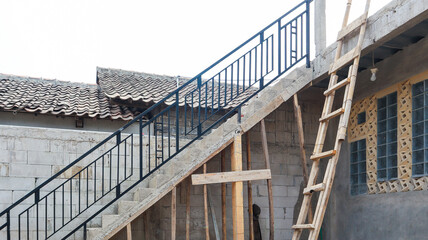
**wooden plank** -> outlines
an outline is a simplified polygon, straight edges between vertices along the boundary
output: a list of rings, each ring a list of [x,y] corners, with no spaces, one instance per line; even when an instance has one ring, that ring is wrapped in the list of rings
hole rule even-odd
[[[250,240],[254,240],[254,230],[253,215],[253,211],[252,204],[253,206],[252,195],[252,185],[251,181],[248,181],[247,183],[248,199],[248,204],[249,224],[249,238]],[[247,170],[251,170],[251,152],[250,135],[248,131],[245,135],[246,135],[246,146],[247,166]]]
[[[257,180],[262,180],[271,179],[271,173],[270,169],[262,169],[260,170],[251,170],[241,171],[221,172],[217,173],[199,174],[194,174],[190,177],[192,177],[192,185],[196,185],[215,184],[220,183],[239,182]]]
[[[203,185],[204,203],[204,212],[205,226],[205,230],[206,240],[209,240],[210,238],[209,231],[209,227],[208,210],[207,189],[207,185]],[[203,166],[203,173],[205,174],[207,172],[207,168],[205,163]]]
[[[149,216],[149,211],[147,211],[142,214],[143,216],[143,223],[144,227],[143,225],[145,239],[150,239],[150,233],[152,232],[151,229],[151,222]]]
[[[268,194],[269,206],[269,220],[270,226],[269,224],[270,230],[270,240],[274,240],[274,209],[273,200],[272,183],[271,179],[267,179]],[[267,140],[265,124],[264,119],[262,119],[261,122],[261,134],[262,142],[263,154],[265,162],[265,168],[270,170],[270,162],[269,157]]]
[[[325,158],[332,156],[334,156],[336,154],[336,150],[332,150],[324,152],[317,154],[313,155],[309,158],[312,160],[315,160]]]
[[[337,39],[339,40],[343,38],[347,35],[355,30],[365,23],[367,18],[367,14],[365,13],[346,26],[346,27],[341,29],[338,34]]]
[[[175,240],[176,238],[176,194],[176,188],[173,188],[171,192],[171,240]]]
[[[221,193],[222,211],[222,239],[225,240],[227,239],[227,230],[226,223],[227,225],[226,217],[227,219],[226,212],[226,183],[222,183],[221,189]],[[221,153],[221,171],[224,172],[225,172],[225,153],[224,149]]]
[[[220,240],[220,236],[217,223],[215,212],[215,209],[211,199],[211,196],[209,186],[207,186],[207,193],[209,208],[211,215],[214,229],[216,240]]]
[[[323,183],[322,183],[308,187],[304,189],[303,194],[310,194],[317,191],[321,191],[325,189],[325,184]]]
[[[350,83],[350,78],[347,78],[337,83],[332,87],[328,89],[324,92],[325,97],[326,96],[330,95],[330,94],[344,86],[345,86]]]
[[[299,143],[300,151],[300,157],[302,168],[302,173],[304,181],[304,185],[307,186],[308,184],[308,170],[306,157],[305,144],[304,135],[303,122],[302,117],[301,108],[298,101],[298,97],[296,93],[293,97],[294,108],[294,112],[298,128]],[[310,203],[309,206],[309,212],[308,217],[309,223],[313,221],[312,205]]]
[[[312,224],[299,224],[297,225],[298,224],[294,225],[293,224],[292,229],[314,229],[314,225]]]
[[[344,108],[340,108],[328,114],[323,117],[322,117],[318,120],[321,122],[327,121],[333,118],[343,114],[345,111],[345,109]]]
[[[357,57],[358,57],[360,53],[358,50],[359,49],[354,48],[341,57],[332,64],[329,71],[329,74],[335,73],[338,70],[344,66],[349,63]]]
[[[244,230],[243,197],[243,182],[232,182],[232,208],[233,230],[233,240],[244,240]],[[242,171],[242,145],[241,134],[235,137],[233,142],[231,146],[231,171]]]
[[[128,223],[126,228],[127,234],[127,240],[132,240],[132,232],[131,223]]]
[[[186,240],[190,240],[190,207],[191,189],[191,178],[188,178],[187,182],[186,191]]]

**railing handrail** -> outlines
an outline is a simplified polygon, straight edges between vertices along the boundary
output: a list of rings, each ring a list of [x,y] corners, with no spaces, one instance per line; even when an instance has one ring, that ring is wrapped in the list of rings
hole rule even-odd
[[[309,15],[308,5],[314,0],[304,0],[258,32],[249,38],[244,42],[195,76],[173,91],[161,100],[154,104],[144,111],[136,116],[134,119],[127,123],[90,149],[66,166],[46,180],[11,205],[0,213],[0,218],[6,214],[9,217],[11,210],[30,197],[34,194],[37,202],[40,198],[40,190],[47,185],[88,156],[104,144],[116,137],[120,137],[123,131],[138,121],[142,121],[144,117],[165,103],[165,101],[176,96],[177,100],[181,91],[190,84],[198,80],[198,86],[200,87],[200,82],[203,75],[224,61],[252,41],[258,37],[264,38],[263,37],[264,32],[276,24],[281,25],[281,20],[305,4],[307,5],[306,13]],[[221,118],[215,121],[214,126],[222,121],[226,117],[239,108],[246,102],[263,89],[258,89],[257,91],[242,101],[242,103],[238,106],[233,108],[233,110],[227,113]],[[300,59],[291,66],[293,66],[299,62],[305,57],[309,60],[309,51],[308,53],[309,46],[307,46],[306,55],[299,58]],[[154,120],[152,119],[144,124],[140,123],[140,128],[147,126]],[[183,149],[200,137],[198,134],[198,137],[194,139],[184,146]],[[8,222],[0,226],[0,230],[4,228]],[[206,133],[209,129],[203,131],[199,131],[199,134]],[[174,104],[178,109],[179,103],[178,101]],[[309,26],[309,22],[305,24]],[[273,41],[272,43],[272,49],[273,47]],[[219,103],[219,109],[220,107],[220,101]],[[275,79],[279,77],[278,75]],[[178,152],[182,150],[181,148]],[[159,167],[163,165],[162,163]],[[185,106],[186,102],[184,102]]]

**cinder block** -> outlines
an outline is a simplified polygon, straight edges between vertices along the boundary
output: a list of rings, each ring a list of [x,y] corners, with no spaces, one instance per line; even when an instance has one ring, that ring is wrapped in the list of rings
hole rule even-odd
[[[0,190],[33,190],[31,189],[35,188],[35,182],[34,178],[24,178],[18,177],[14,178],[8,177],[0,177]]]
[[[35,151],[28,151],[28,162],[29,164],[46,165],[63,165],[64,163],[64,154],[62,153],[47,152]]]
[[[15,150],[19,150],[38,151],[44,151],[48,152],[50,149],[50,141],[48,140],[43,139],[27,138],[16,138],[15,141]]]
[[[51,173],[51,166],[44,165],[40,165],[20,164],[10,164],[9,169],[10,167],[9,174],[12,177],[29,177],[27,176],[36,177],[49,177]]]

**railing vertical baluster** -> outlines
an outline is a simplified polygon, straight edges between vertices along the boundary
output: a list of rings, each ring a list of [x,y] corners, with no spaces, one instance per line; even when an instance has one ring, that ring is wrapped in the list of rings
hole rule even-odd
[[[278,20],[278,34],[277,32],[278,36],[278,56],[277,54],[278,62],[278,69],[277,74],[280,75],[281,73],[281,22],[282,21]]]
[[[187,135],[187,95],[185,95],[184,104],[184,134]],[[180,108],[179,107],[178,91],[176,94],[176,100],[177,106],[176,106],[177,108],[176,109]],[[176,110],[176,115],[178,120],[179,115],[178,114],[178,110]],[[178,147],[177,150],[178,152]]]
[[[204,117],[204,121],[207,120],[208,108],[208,81],[204,83],[205,87],[205,109],[204,113],[205,113]]]
[[[191,126],[190,130],[191,128],[190,132],[191,131],[194,129],[194,95],[192,91],[191,98]]]
[[[109,191],[113,190],[112,189],[112,166],[113,162],[112,155],[112,150],[110,150],[109,153]]]
[[[212,93],[211,98],[211,115],[210,115],[211,117],[214,113],[214,93],[215,95],[214,86],[214,76],[211,80],[211,95]]]
[[[264,36],[264,32],[261,32],[260,35],[260,89],[262,89],[264,88],[264,84],[263,69],[263,58]]]
[[[225,91],[224,96],[224,105],[222,106],[226,106],[227,104],[227,85],[228,87],[227,80],[227,67],[224,71],[225,75],[224,86],[224,93]]]
[[[86,222],[83,227],[83,239],[86,240],[87,238],[87,227]]]
[[[117,158],[117,179],[116,194],[116,198],[119,198],[120,194],[120,172],[119,174],[120,166],[120,149],[121,135],[119,132],[116,137],[117,155],[118,155]]]
[[[198,121],[197,132],[198,136],[201,136],[201,131],[202,133],[201,126],[201,95],[202,81],[202,77],[200,74],[197,79],[198,95]]]
[[[240,79],[239,81],[240,66],[240,60],[242,57],[238,59],[237,64],[237,96],[239,96],[239,89],[240,91],[239,87],[240,85],[239,83]]]
[[[162,152],[161,157],[163,163],[164,160],[164,117],[165,116],[161,115],[161,140]]]
[[[88,208],[89,204],[89,167],[86,167],[86,208]]]
[[[78,177],[78,211],[80,215],[81,212],[81,172],[79,172]],[[54,201],[54,210],[55,208],[55,199]],[[55,191],[54,193],[54,199],[55,197]],[[54,211],[55,213],[55,210]],[[55,222],[54,223],[55,225]]]
[[[53,234],[56,230],[56,190],[54,190],[53,193]],[[80,187],[80,182],[79,184],[79,189]],[[79,195],[80,193],[80,188],[79,190]],[[80,204],[80,200],[79,198],[79,202]],[[79,208],[80,209],[80,205]],[[79,211],[80,214],[80,210]],[[80,174],[79,175],[80,177]],[[80,198],[80,195],[79,196]]]
[[[218,103],[217,110],[219,110],[221,106],[220,101],[221,103],[221,90],[220,92],[221,88],[221,80],[220,73],[218,73]]]
[[[101,195],[104,196],[104,164],[105,166],[104,159],[104,154],[102,157],[102,175],[101,179],[102,177],[101,182],[102,180],[101,184],[102,188],[101,189]]]
[[[272,35],[271,40],[271,71],[275,70],[274,69],[274,39]]]
[[[150,125],[152,124],[149,124],[148,127],[148,164],[149,166],[148,165],[149,172],[148,170],[149,174],[151,171],[151,129]]]
[[[303,15],[300,15],[299,20],[300,18],[300,57],[303,57],[304,56],[303,51],[303,47],[304,43],[303,38]]]
[[[22,213],[18,215],[18,239],[21,240],[21,217]],[[7,239],[10,240],[10,233],[9,224],[11,223],[8,223],[7,232]],[[8,219],[7,221],[9,222]],[[10,216],[9,217],[10,219]]]
[[[47,195],[48,196],[47,194],[45,197],[45,238],[46,240],[48,236],[47,231],[47,214],[48,204],[47,197],[48,199]]]
[[[243,57],[243,90],[244,92],[246,88],[245,87],[246,77],[245,79],[246,73],[246,55],[247,55],[246,53]]]
[[[127,167],[127,138],[125,138],[124,143],[124,178],[125,180],[127,176],[126,172],[127,173],[126,169]]]
[[[72,217],[72,207],[73,203],[72,198],[72,191],[73,193],[72,188],[72,179],[74,178],[71,178],[70,181],[70,222],[73,218]]]
[[[39,238],[39,205],[37,201],[36,206],[36,239],[38,240]]]
[[[310,66],[310,4],[311,0],[306,0],[306,67],[309,68]]]
[[[27,209],[26,212],[27,212],[26,216],[27,220],[26,223],[27,221],[27,240],[31,239],[30,238],[30,230],[29,215],[29,209]],[[10,240],[9,238],[8,240]]]
[[[231,66],[231,87],[230,102],[233,98],[233,85],[234,75],[233,77],[234,73],[234,63],[232,63]]]
[[[170,141],[171,135],[170,130],[171,132],[170,123],[171,125],[170,121],[171,107],[168,111],[168,158],[172,157],[171,156],[171,145]]]
[[[283,50],[284,56],[284,71],[288,70],[287,69],[287,57],[288,59],[287,52],[287,28],[288,24],[286,24],[286,26],[285,24],[283,28],[284,30],[284,52]]]
[[[143,121],[142,116],[139,120],[139,169],[139,174],[140,180],[143,179],[143,134],[142,123]]]
[[[131,159],[131,175],[133,175],[133,169],[134,163],[133,158],[134,160],[133,155],[134,157],[133,153],[134,147],[133,140],[134,136],[132,133],[131,138],[131,145],[130,152],[131,150],[130,157],[131,155],[130,161]]]
[[[252,71],[251,72],[252,64],[252,49],[249,53],[249,86],[247,87],[251,87],[251,79],[252,73],[251,75]]]
[[[11,233],[10,224],[10,220],[11,222],[10,217],[10,211],[8,211],[6,215],[7,231],[7,240],[11,240],[11,238],[10,231]],[[20,233],[19,236],[20,238]]]
[[[176,152],[180,151],[179,150],[179,92],[177,92],[176,95]],[[186,106],[186,102],[184,102],[185,107]],[[185,124],[183,125],[186,125],[186,121]]]
[[[94,198],[94,202],[96,202],[96,180],[97,182],[96,178],[97,172],[96,160],[93,165],[94,170],[93,173],[94,171],[93,178],[94,176],[93,180],[93,184],[94,190],[93,188],[94,195],[93,200]]]
[[[254,83],[257,82],[258,78],[257,75],[257,66],[258,66],[257,64],[258,54],[257,50],[258,46],[256,46],[255,49],[255,54],[254,65],[255,75],[255,79]]]

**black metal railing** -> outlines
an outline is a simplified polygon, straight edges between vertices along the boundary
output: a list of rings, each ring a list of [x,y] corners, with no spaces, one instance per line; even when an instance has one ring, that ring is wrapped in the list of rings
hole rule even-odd
[[[122,196],[161,167],[190,144],[240,110],[241,106],[287,71],[306,58],[308,68],[310,48],[309,7],[312,0],[305,0],[196,76],[182,85],[128,123],[75,160],[0,213],[1,223],[0,228],[8,239],[46,239],[59,235],[61,239],[66,239],[82,230],[81,235],[86,240],[86,230],[92,220]],[[62,229],[62,234],[56,234]]]

